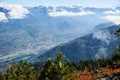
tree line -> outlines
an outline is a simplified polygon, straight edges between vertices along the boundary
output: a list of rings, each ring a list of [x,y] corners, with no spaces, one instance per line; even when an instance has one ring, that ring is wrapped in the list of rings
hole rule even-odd
[[[60,51],[57,55],[57,60],[55,61],[52,60],[52,58],[48,58],[48,59],[39,70],[33,69],[35,68],[31,66],[26,62],[22,60],[18,63],[15,62],[17,61],[14,61],[11,67],[8,67],[5,74],[0,73],[0,80],[72,80],[72,77],[70,75],[68,76],[64,76],[68,74],[69,74],[79,71],[84,71],[86,68],[88,71],[92,71],[100,68],[106,68],[104,67],[111,68],[115,68],[115,66],[119,67],[120,65],[120,64],[114,64],[115,62],[120,60],[120,50],[116,50],[110,59],[103,59],[95,60],[91,60],[76,62],[70,62],[70,60],[68,59],[64,60],[62,57],[62,53]]]

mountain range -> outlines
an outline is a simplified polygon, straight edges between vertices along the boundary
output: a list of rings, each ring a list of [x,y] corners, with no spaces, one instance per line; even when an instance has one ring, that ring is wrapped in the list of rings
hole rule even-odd
[[[26,60],[38,58],[38,56],[41,56],[50,52],[47,52],[53,48],[53,47],[67,43],[72,44],[71,40],[75,41],[74,40],[74,39],[86,37],[87,38],[92,38],[84,35],[93,35],[90,33],[93,33],[100,30],[104,28],[107,28],[115,24],[118,24],[119,18],[120,8],[119,6],[112,8],[104,8],[86,7],[86,8],[79,6],[48,6],[28,7],[24,7],[20,5],[12,5],[8,4],[0,3],[0,61],[1,63],[8,62],[15,60],[22,60],[20,59]],[[86,43],[80,43],[84,45]],[[93,57],[96,58],[100,58],[98,57]],[[100,43],[102,44],[102,40]],[[71,50],[75,50],[73,49],[71,48]],[[87,55],[85,51],[86,57]],[[94,59],[92,58],[90,57],[90,59]],[[88,51],[87,48],[86,51]],[[102,49],[105,47],[101,48]]]

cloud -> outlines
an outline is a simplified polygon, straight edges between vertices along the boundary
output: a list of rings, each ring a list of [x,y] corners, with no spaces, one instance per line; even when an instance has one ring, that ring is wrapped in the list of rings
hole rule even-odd
[[[53,17],[64,16],[81,16],[85,15],[96,14],[93,12],[89,11],[85,11],[75,12],[71,12],[64,10],[60,11],[56,11],[50,12],[47,14]]]
[[[107,19],[107,20],[112,22],[116,24],[120,24],[120,16],[113,15],[109,15],[101,18]]]
[[[0,22],[4,22],[7,21],[7,18],[3,12],[0,12]]]
[[[21,19],[25,17],[27,13],[28,15],[29,11],[25,8],[23,8],[23,7],[18,5],[14,5],[14,8],[12,9],[11,10],[9,13],[11,19]]]
[[[10,19],[21,19],[25,17],[27,13],[28,15],[29,11],[24,7],[20,5],[13,4],[13,5],[8,4],[0,3],[0,7],[2,7],[8,10],[9,11],[8,14]]]
[[[112,10],[104,12],[104,14],[110,14],[111,15],[116,14],[120,14],[120,10]]]
[[[98,31],[93,34],[93,38],[95,38],[99,40],[103,40],[102,41],[107,43],[108,44],[109,44],[111,37],[110,33],[106,30],[100,30],[102,31]]]

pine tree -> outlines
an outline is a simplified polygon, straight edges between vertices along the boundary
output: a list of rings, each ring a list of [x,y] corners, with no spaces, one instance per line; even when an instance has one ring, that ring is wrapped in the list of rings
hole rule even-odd
[[[119,48],[115,50],[112,55],[112,60],[116,61],[119,60],[120,60],[120,48]]]
[[[59,69],[62,69],[63,65],[62,53],[60,52],[58,52],[57,59],[57,61]]]
[[[115,33],[115,35],[119,37],[120,35],[120,29],[117,29]]]
[[[36,80],[36,77],[34,72],[31,68],[27,63],[28,62],[20,61],[20,63],[18,64],[14,61],[13,65],[10,67],[8,67],[7,72],[7,77],[6,75],[7,80]]]
[[[117,63],[117,61],[120,60],[120,45],[119,48],[114,51],[112,55],[112,60],[116,62],[113,63]],[[117,29],[115,33],[116,36],[119,37],[120,37],[120,29]],[[118,65],[119,64],[117,64],[117,65]],[[119,65],[120,67],[120,64]]]
[[[3,72],[0,72],[0,80],[5,80],[5,76],[1,73]]]
[[[45,63],[41,72],[41,74],[39,78],[41,80],[62,80],[63,75],[65,75],[70,72],[69,68],[69,64],[68,66],[69,62],[68,60],[65,65],[63,62],[64,61],[62,57],[62,53],[60,51],[57,55],[57,61],[55,62],[51,59],[53,58],[49,58]]]
[[[52,59],[50,58],[49,57],[46,63],[45,61],[43,68],[41,72],[41,74],[39,78],[39,79],[44,80],[51,80],[54,74],[53,75],[53,71],[52,71],[54,66],[55,66]]]

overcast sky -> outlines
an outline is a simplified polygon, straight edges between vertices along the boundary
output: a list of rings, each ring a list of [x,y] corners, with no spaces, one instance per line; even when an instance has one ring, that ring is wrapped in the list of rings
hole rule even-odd
[[[79,5],[84,7],[89,6],[93,6],[97,7],[95,6],[100,7],[109,7],[116,6],[120,4],[120,0],[0,0],[0,2],[11,4],[18,4],[26,6],[32,6],[47,5],[60,5],[58,6],[63,5]]]

